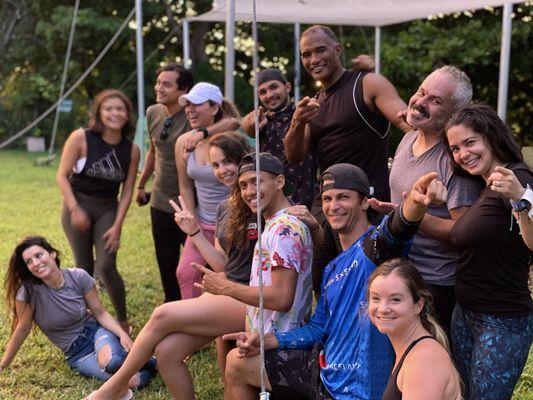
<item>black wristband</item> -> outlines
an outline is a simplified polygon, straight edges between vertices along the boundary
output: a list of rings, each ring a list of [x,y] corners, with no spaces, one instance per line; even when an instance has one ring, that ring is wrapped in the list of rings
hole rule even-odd
[[[199,128],[198,130],[202,132],[204,137],[204,139],[208,138],[209,134],[208,130],[205,128]]]
[[[192,237],[198,234],[201,230],[200,227],[197,231],[192,234],[191,234],[187,236]]]

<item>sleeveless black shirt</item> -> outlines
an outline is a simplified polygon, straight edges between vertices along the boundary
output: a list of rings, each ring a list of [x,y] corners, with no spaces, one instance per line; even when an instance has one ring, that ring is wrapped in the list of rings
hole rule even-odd
[[[87,129],[86,128],[85,133],[87,145],[87,156],[85,164],[82,170],[78,173],[72,173],[70,177],[70,181],[72,188],[76,191],[92,196],[102,198],[110,198],[117,197],[121,184],[126,178],[129,167],[131,156],[132,143],[129,139],[123,138],[118,144],[114,145],[108,144],[97,134]]]
[[[363,80],[365,73],[345,71],[339,80],[330,88],[318,92],[317,98],[320,103],[319,114],[308,123],[311,130],[311,147],[321,173],[332,165],[339,163],[348,163],[356,165],[363,169],[368,176],[371,185],[375,190],[375,197],[383,201],[390,201],[390,194],[387,163],[388,155],[388,131],[390,125],[386,118],[371,111],[365,103],[363,89]]]
[[[412,349],[416,344],[424,339],[430,338],[435,339],[431,336],[426,335],[419,338],[413,341],[408,347],[405,351],[400,360],[398,364],[390,376],[382,397],[382,400],[402,400],[402,393],[399,389],[397,385],[397,377],[401,368],[406,357]]]

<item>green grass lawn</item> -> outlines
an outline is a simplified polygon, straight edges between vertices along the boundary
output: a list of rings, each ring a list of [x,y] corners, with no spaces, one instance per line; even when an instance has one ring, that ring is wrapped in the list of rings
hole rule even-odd
[[[23,236],[30,234],[45,235],[62,253],[63,266],[73,266],[73,260],[60,223],[61,196],[55,182],[57,161],[50,166],[36,167],[32,161],[39,156],[16,151],[0,151],[0,278],[2,282],[12,249]],[[99,386],[98,382],[80,376],[70,371],[63,359],[62,354],[36,329],[29,337],[10,367],[0,375],[0,400],[23,399],[80,399]],[[151,236],[149,211],[148,207],[140,208],[133,204],[125,222],[118,260],[119,269],[126,283],[128,312],[137,333],[148,318],[153,308],[162,302],[162,293]],[[189,361],[189,369],[193,375],[198,399],[223,399],[222,388],[216,362],[214,346],[196,355]],[[530,352],[528,363],[515,392],[514,400],[533,399],[533,352]],[[136,394],[136,399],[170,399],[170,395],[159,377],[148,388]],[[10,327],[4,302],[0,300],[0,352],[4,350],[9,335]],[[113,311],[106,293],[102,297],[108,309]]]

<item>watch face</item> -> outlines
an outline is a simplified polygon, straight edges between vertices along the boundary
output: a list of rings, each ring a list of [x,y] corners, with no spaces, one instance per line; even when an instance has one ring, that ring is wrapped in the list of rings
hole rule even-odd
[[[528,200],[522,199],[517,202],[513,202],[512,205],[513,210],[517,212],[521,212],[530,208],[531,208],[531,204]]]

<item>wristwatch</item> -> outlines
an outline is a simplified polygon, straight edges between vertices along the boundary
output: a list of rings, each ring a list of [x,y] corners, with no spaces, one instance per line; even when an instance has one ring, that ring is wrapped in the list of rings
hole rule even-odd
[[[529,218],[533,218],[533,211],[532,207],[533,201],[533,190],[527,185],[526,189],[520,199],[516,202],[511,200],[511,205],[514,211],[519,213],[524,211],[528,211]]]

